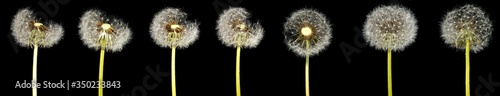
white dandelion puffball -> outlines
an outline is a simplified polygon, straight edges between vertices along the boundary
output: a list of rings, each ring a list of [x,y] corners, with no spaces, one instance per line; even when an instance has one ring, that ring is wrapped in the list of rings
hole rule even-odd
[[[180,48],[186,48],[192,44],[196,41],[198,37],[199,31],[198,26],[200,25],[196,22],[190,21],[188,21],[187,16],[188,14],[179,9],[175,8],[165,8],[157,13],[154,17],[151,24],[150,28],[150,32],[151,36],[157,45],[167,48],[171,48],[174,46]]]
[[[449,12],[444,16],[444,20],[441,23],[441,31],[442,35],[440,36],[446,41],[444,42],[452,47],[462,50],[465,50],[467,38],[470,42],[470,47],[472,51],[476,53],[482,50],[486,47],[491,38],[492,30],[493,32],[492,23],[490,20],[480,8],[473,5],[465,5],[461,7],[453,10]]]
[[[63,31],[63,27],[59,24],[51,22],[53,21],[45,22],[41,22],[41,20],[34,15],[33,11],[28,8],[23,8],[25,9],[20,9],[14,17],[12,21],[11,26],[12,34],[18,44],[23,47],[29,47],[38,46],[41,48],[49,48],[55,45],[62,39],[64,30]]]
[[[331,25],[325,15],[321,13],[311,9],[302,9],[292,13],[290,17],[287,18],[287,22],[284,25],[284,29],[283,33],[285,37],[285,42],[289,48],[291,50],[296,53],[300,56],[307,56],[305,55],[313,56],[318,54],[329,46],[332,35],[332,30]],[[309,50],[307,50],[306,41],[309,42]]]
[[[417,25],[417,21],[413,13],[408,9],[404,7],[396,5],[390,6],[380,6],[376,8],[367,15],[367,19],[364,25],[363,36],[370,46],[374,47],[378,50],[382,50],[387,51],[391,50],[394,51],[403,51],[404,49],[415,41],[416,36],[418,28]]]
[[[264,30],[260,24],[261,23],[253,23],[248,20],[250,17],[250,13],[247,12],[246,9],[237,7],[233,7],[224,11],[220,16],[217,22],[217,26],[216,28],[218,31],[217,35],[218,33],[219,40],[221,40],[226,46],[231,47],[235,47],[240,46],[243,48],[255,48],[260,42],[263,37]]]
[[[98,50],[102,48],[104,48],[106,51],[117,52],[121,51],[125,44],[126,45],[130,40],[132,35],[131,30],[126,23],[119,19],[113,18],[114,17],[109,17],[102,12],[103,11],[92,9],[94,10],[89,10],[84,13],[80,19],[80,23],[78,27],[80,28],[79,33],[81,39],[85,45],[92,49]]]

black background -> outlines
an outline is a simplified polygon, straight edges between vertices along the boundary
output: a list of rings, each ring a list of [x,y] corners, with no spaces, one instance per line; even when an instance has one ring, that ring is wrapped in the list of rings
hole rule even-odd
[[[466,4],[474,4],[483,8],[488,14],[495,28],[492,40],[487,48],[479,53],[471,55],[471,94],[476,96],[476,90],[478,86],[485,86],[477,78],[481,76],[487,79],[489,74],[493,74],[493,81],[500,81],[498,67],[499,62],[497,56],[500,43],[497,35],[499,14],[498,5],[494,0],[487,1],[479,0],[451,0],[447,1],[439,0],[324,0],[279,1],[271,0],[144,0],[135,1],[119,0],[114,1],[92,0],[69,0],[68,4],[58,4],[59,10],[53,17],[49,16],[50,20],[61,23],[65,29],[64,39],[52,48],[39,50],[38,65],[38,81],[94,81],[98,80],[99,52],[88,48],[84,46],[78,35],[78,24],[80,16],[88,9],[99,9],[120,18],[127,22],[133,31],[132,41],[126,45],[123,51],[115,53],[106,53],[105,59],[104,76],[104,81],[121,81],[121,88],[104,89],[104,96],[141,96],[141,91],[134,90],[143,87],[143,77],[150,75],[147,71],[146,66],[156,70],[158,64],[161,72],[170,73],[170,49],[161,48],[154,43],[150,37],[149,30],[150,23],[154,14],[165,7],[174,7],[181,8],[188,13],[190,18],[200,22],[200,37],[191,47],[177,51],[177,88],[179,96],[235,96],[235,57],[236,49],[224,46],[217,38],[215,26],[219,14],[216,9],[224,10],[229,6],[238,6],[246,8],[252,15],[252,21],[260,21],[265,29],[265,34],[264,38],[258,47],[253,49],[243,49],[241,59],[242,96],[304,96],[304,58],[299,57],[289,50],[283,41],[283,24],[293,11],[304,8],[314,9],[325,14],[333,26],[333,38],[328,49],[318,55],[311,58],[310,64],[311,96],[337,96],[341,95],[358,96],[387,96],[386,76],[387,54],[383,51],[377,50],[365,44],[360,31],[355,31],[362,28],[366,15],[374,8],[380,5],[393,4],[400,4],[412,10],[418,21],[419,30],[415,42],[402,51],[393,53],[393,90],[395,96],[464,96],[465,59],[464,52],[445,45],[440,36],[440,28],[439,23],[446,12]],[[7,89],[4,94],[20,96],[31,96],[31,89],[14,89],[16,81],[31,80],[33,50],[16,45],[11,35],[10,25],[12,18],[20,8],[30,7],[36,11],[46,12],[37,2],[46,2],[54,0],[14,0],[2,3],[1,34],[2,64],[2,89]],[[97,96],[97,89],[38,89],[38,96]],[[160,82],[151,77],[149,83],[158,83],[159,85],[151,90],[143,91],[149,96],[170,96],[170,76],[164,76]],[[352,61],[348,62],[346,57],[341,48],[342,44],[353,46],[354,50],[359,49],[359,53],[354,53],[348,56]],[[482,88],[479,94],[489,93],[493,96],[498,96],[500,88],[496,86],[496,93]],[[218,2],[219,6],[214,8],[214,2]],[[132,95],[134,91],[138,95]]]

